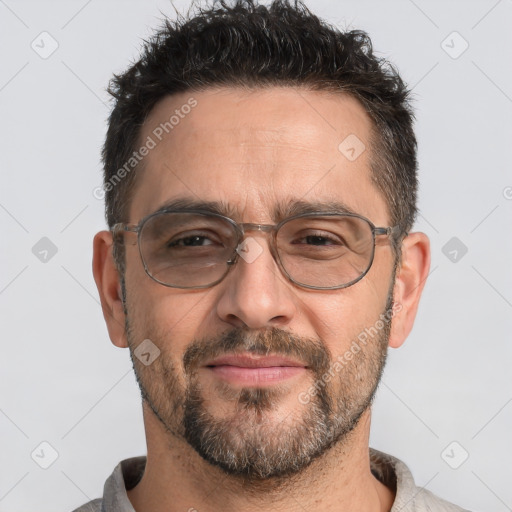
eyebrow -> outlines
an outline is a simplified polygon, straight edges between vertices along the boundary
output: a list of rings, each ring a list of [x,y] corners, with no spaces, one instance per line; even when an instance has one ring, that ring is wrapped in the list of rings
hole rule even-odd
[[[288,217],[307,213],[322,212],[327,213],[356,214],[356,212],[341,201],[307,201],[300,199],[298,200],[291,200],[279,203],[273,210],[273,215],[274,221],[278,222]]]
[[[341,201],[307,201],[300,199],[290,199],[288,200],[279,202],[273,207],[271,216],[273,221],[277,223],[286,218],[302,214],[317,212],[349,214],[358,214],[354,210]],[[191,211],[198,210],[228,217],[234,220],[239,220],[241,215],[238,209],[224,201],[205,201],[192,198],[182,197],[167,201],[160,205],[152,214],[163,213],[163,212],[176,210],[183,211]]]
[[[228,217],[237,217],[237,210],[225,202],[223,201],[205,201],[186,197],[182,197],[164,202],[158,209],[152,213],[155,214],[173,210],[186,211],[200,210],[209,213],[219,214]]]

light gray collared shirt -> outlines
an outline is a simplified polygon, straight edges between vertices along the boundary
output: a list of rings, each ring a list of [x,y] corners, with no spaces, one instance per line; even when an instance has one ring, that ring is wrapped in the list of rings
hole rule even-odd
[[[416,486],[411,473],[407,466],[396,458],[376,450],[370,449],[371,470],[375,477],[392,490],[396,492],[395,500],[390,512],[469,512],[436,496],[427,490]],[[134,488],[143,476],[146,461],[146,457],[137,457],[122,461],[114,470],[110,477],[106,480],[103,497],[92,501],[78,508],[73,512],[136,512],[127,496],[127,490]]]

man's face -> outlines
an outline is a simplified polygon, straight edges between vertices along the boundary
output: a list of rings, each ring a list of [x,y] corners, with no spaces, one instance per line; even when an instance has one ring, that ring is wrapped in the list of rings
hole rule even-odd
[[[390,322],[382,322],[382,316],[391,306],[390,292],[393,282],[394,254],[385,236],[378,239],[373,266],[363,280],[342,290],[313,290],[298,287],[284,277],[269,251],[267,233],[255,231],[249,234],[263,251],[254,258],[240,258],[222,282],[210,288],[189,290],[165,287],[146,276],[135,244],[126,243],[126,301],[128,340],[132,351],[147,338],[159,348],[160,356],[147,367],[134,356],[134,365],[144,397],[169,434],[185,439],[202,457],[228,472],[258,479],[297,473],[334,444],[347,438],[372,399],[385,359]],[[172,200],[217,202],[235,222],[274,224],[282,220],[274,216],[297,203],[341,203],[380,226],[389,226],[388,208],[371,180],[368,149],[355,158],[350,148],[357,139],[369,148],[370,120],[358,102],[347,96],[287,88],[248,91],[228,88],[175,95],[158,103],[142,128],[141,145],[150,135],[157,143],[142,163],[128,220],[134,224]],[[237,370],[213,359],[240,353],[254,359],[268,355],[284,357],[298,366],[273,370]],[[198,102],[159,142],[153,131],[182,108],[191,96]],[[360,334],[373,327],[376,332],[363,343]],[[349,148],[339,144],[349,136]]]

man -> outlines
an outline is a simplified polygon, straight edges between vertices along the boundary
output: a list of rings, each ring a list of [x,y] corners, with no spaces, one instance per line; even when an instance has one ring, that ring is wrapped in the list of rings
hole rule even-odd
[[[78,510],[157,512],[255,510],[390,511],[462,510],[415,486],[407,466],[393,457],[369,449],[370,407],[384,367],[388,346],[398,348],[410,333],[429,267],[429,241],[423,233],[410,233],[416,212],[416,146],[407,89],[394,69],[373,55],[369,37],[361,32],[342,33],[320,21],[303,5],[280,0],[267,7],[245,0],[222,2],[165,27],[146,45],[142,57],[126,73],[115,77],[110,89],[115,99],[103,153],[108,229],[95,236],[93,268],[110,337],[116,346],[129,348],[142,397],[148,456],[123,461],[106,482],[103,497]]]

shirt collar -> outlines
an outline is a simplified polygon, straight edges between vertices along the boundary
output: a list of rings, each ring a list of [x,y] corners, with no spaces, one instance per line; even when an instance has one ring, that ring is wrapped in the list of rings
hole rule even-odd
[[[411,472],[405,464],[394,457],[370,448],[370,464],[373,475],[386,486],[396,493],[395,501],[390,512],[404,512],[413,499],[418,490],[415,485]],[[105,484],[101,512],[135,512],[133,507],[127,495],[127,491],[135,487],[143,476],[147,457],[136,457],[124,460],[118,464]]]

